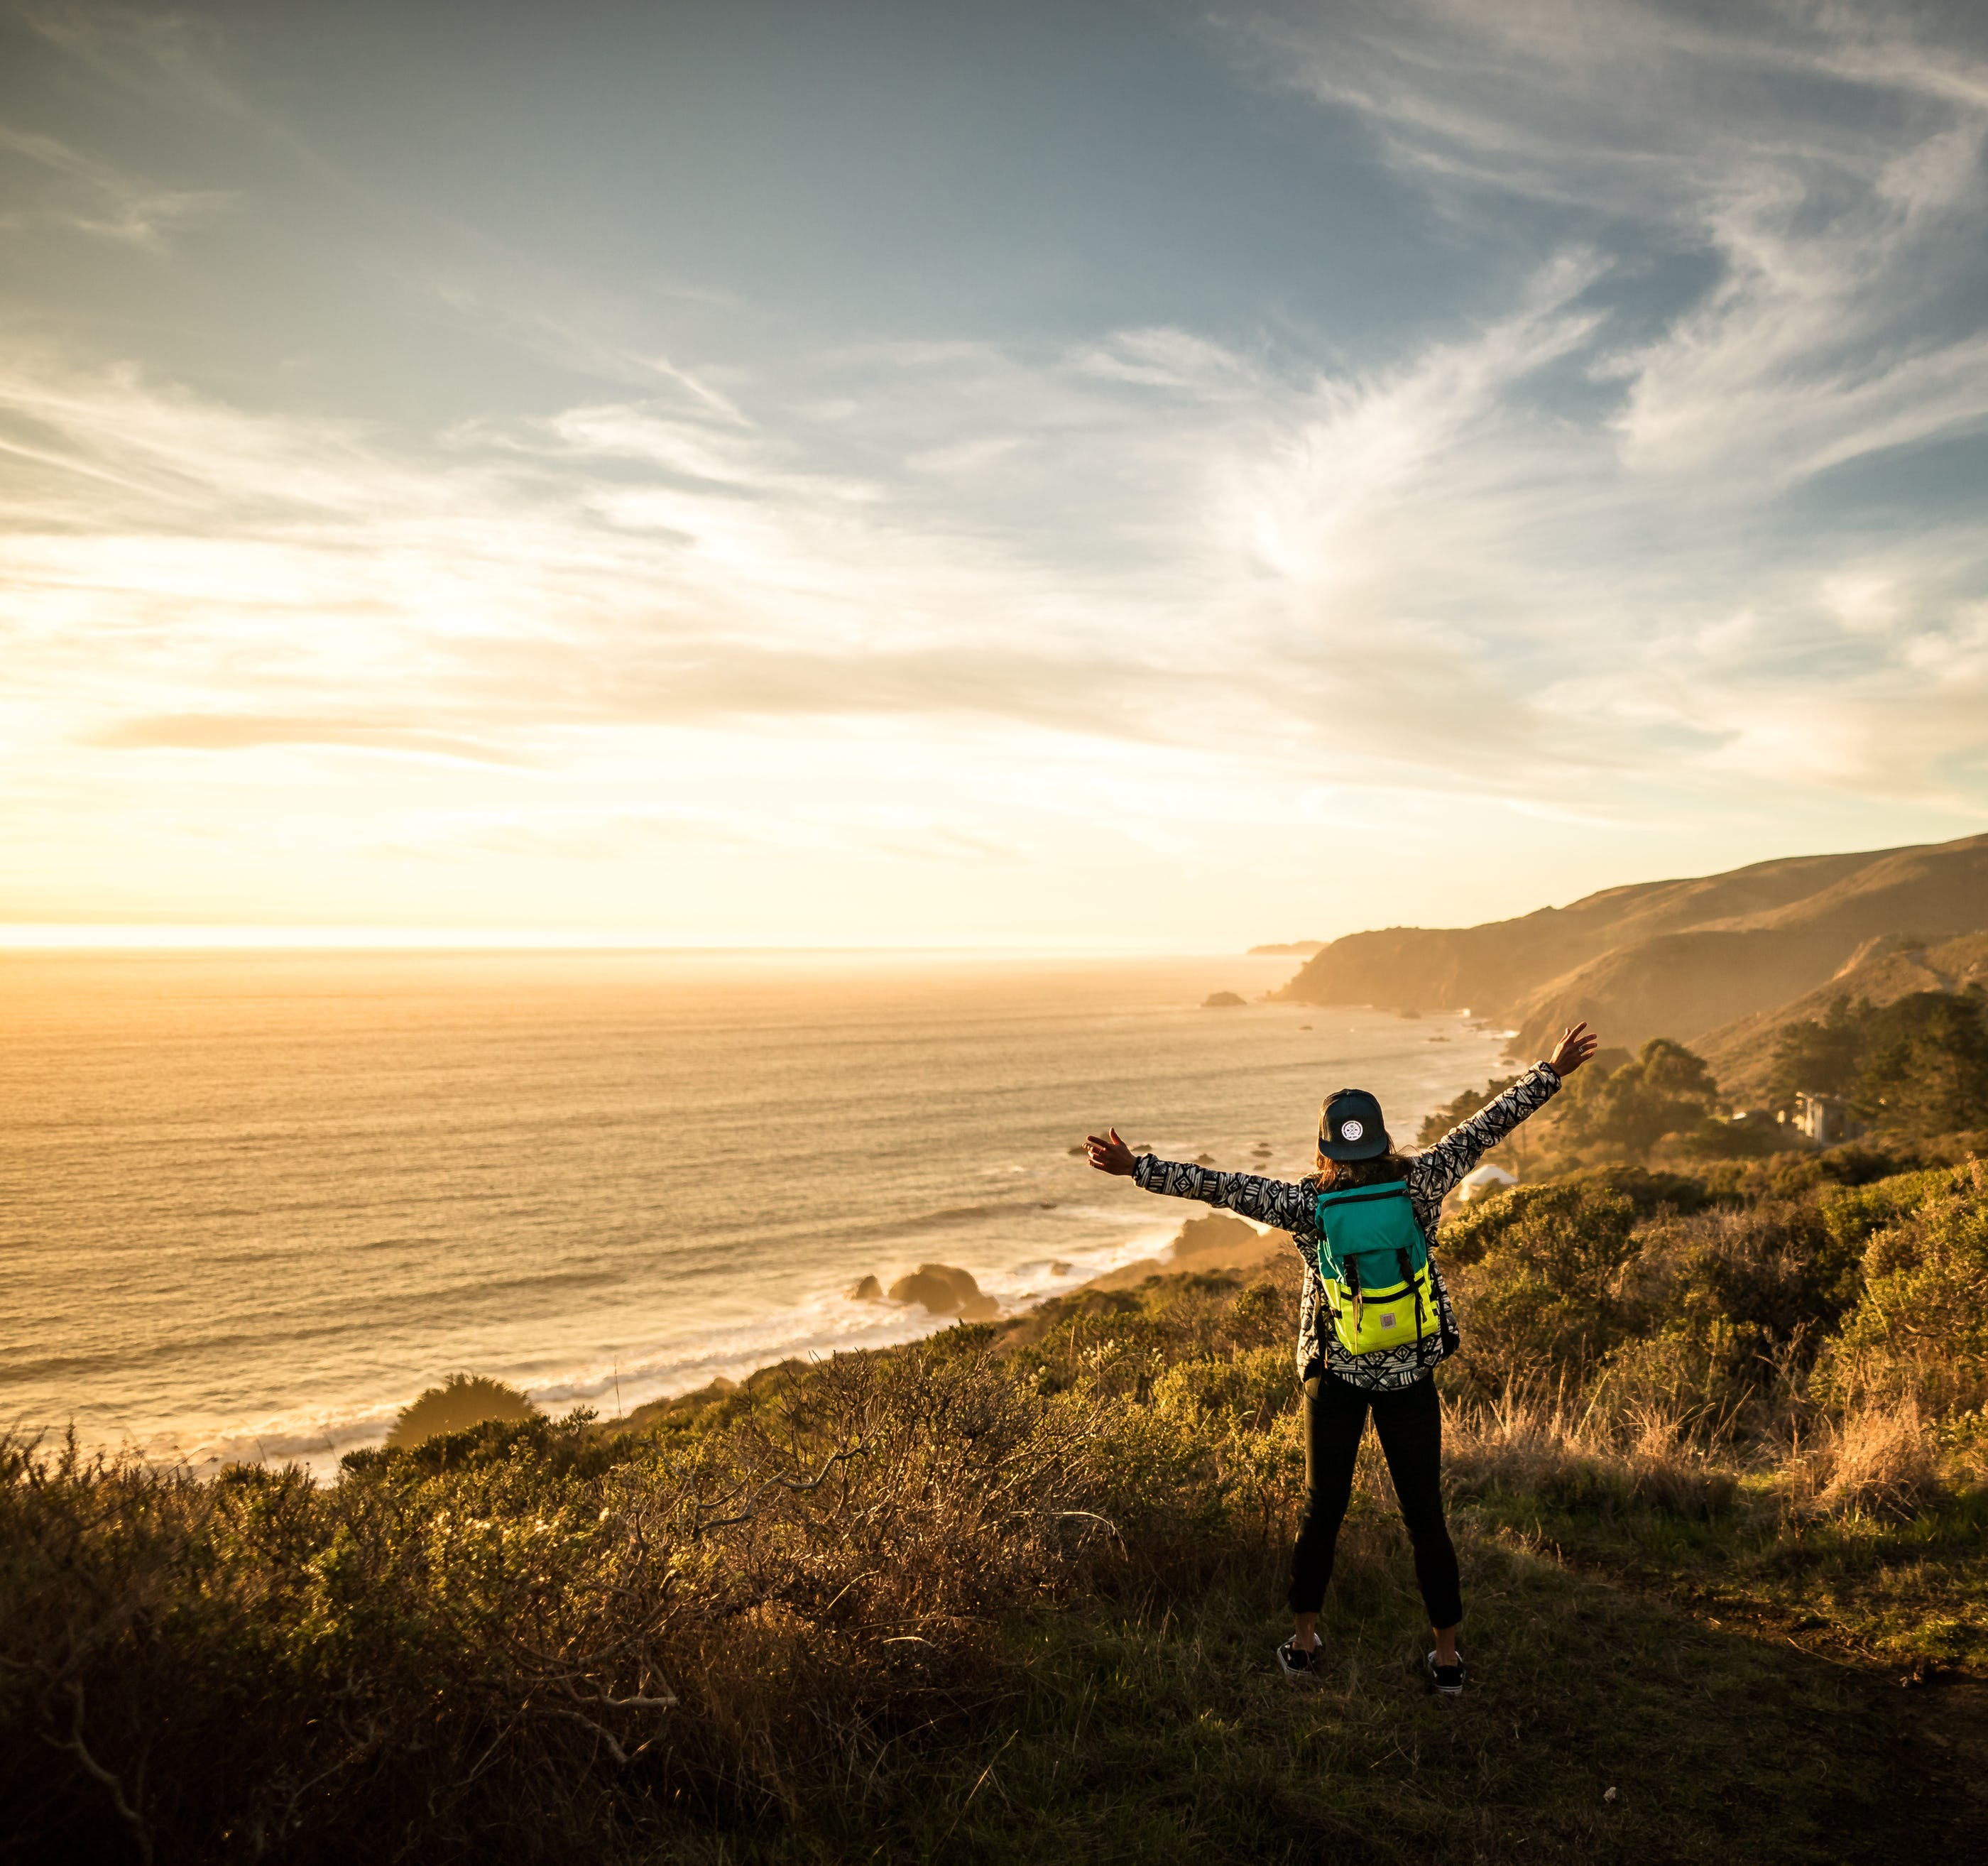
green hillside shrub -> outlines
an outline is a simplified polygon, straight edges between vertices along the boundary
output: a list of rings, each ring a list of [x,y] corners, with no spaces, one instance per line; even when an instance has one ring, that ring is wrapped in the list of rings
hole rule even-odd
[[[1977,1408],[1988,1398],[1988,1171],[1978,1162],[1959,1171],[1915,1175],[1892,1201],[1878,1198],[1882,1186],[1838,1202],[1843,1206],[1857,1199],[1859,1215],[1881,1220],[1869,1230],[1863,1259],[1862,1296],[1819,1368],[1818,1391],[1841,1403],[1872,1397],[1894,1399],[1906,1394],[1939,1414]]]
[[[1065,1304],[1031,1344],[1000,1345],[989,1327],[959,1327],[901,1349],[775,1370],[651,1435],[603,1434],[587,1415],[501,1422],[350,1457],[328,1487],[293,1469],[232,1469],[216,1482],[12,1445],[0,1461],[0,1831],[19,1847],[81,1858],[117,1850],[140,1828],[202,1860],[272,1851],[298,1861],[386,1855],[417,1829],[483,1856],[520,1857],[516,1834],[553,1858],[648,1808],[696,1807],[717,1819],[756,1818],[894,1736],[971,1716],[1009,1687],[994,1634],[1002,1616],[1074,1597],[1197,1589],[1219,1572],[1259,1569],[1285,1541],[1300,1469],[1289,1349],[1261,1338],[1289,1329],[1296,1259],[1278,1280],[1183,1277],[1157,1300],[1123,1291]],[[73,1746],[51,1773],[41,1735]]]
[[[392,1446],[409,1449],[432,1438],[465,1431],[487,1422],[516,1422],[538,1417],[538,1410],[524,1393],[498,1380],[458,1372],[447,1376],[441,1385],[428,1388],[398,1414],[387,1442]]]
[[[1442,1259],[1459,1270],[1452,1290],[1472,1342],[1472,1368],[1488,1362],[1502,1381],[1547,1374],[1574,1378],[1608,1353],[1631,1323],[1619,1286],[1619,1273],[1638,1250],[1633,1200],[1602,1185],[1577,1184],[1516,1186],[1470,1208],[1444,1236]]]
[[[234,1468],[213,1481],[13,1444],[0,1457],[0,1847],[20,1858],[201,1860],[841,1858],[875,1796],[894,1826],[864,1846],[943,1858],[994,1755],[1035,1715],[1038,1656],[1073,1626],[1164,1626],[1232,1597],[1271,1614],[1303,1482],[1297,1384],[1290,1350],[1302,1272],[1293,1252],[1261,1276],[1185,1275],[1060,1300],[1009,1324],[959,1327],[904,1347],[783,1366],[658,1410],[639,1432],[573,1417],[498,1421],[348,1458],[328,1486],[293,1471]],[[1743,1165],[1716,1183],[1623,1168],[1515,1188],[1464,1210],[1439,1240],[1465,1330],[1465,1354],[1440,1371],[1459,1541],[1480,1580],[1512,1549],[1588,1550],[1590,1560],[1732,1579],[1828,1618],[1869,1649],[1982,1657],[1983,1384],[1988,1362],[1988,1192],[1979,1169],[1925,1169],[1851,1185],[1777,1161]],[[1070,1729],[1041,1772],[1084,1806],[1144,1807],[1155,1698],[1128,1672],[1074,1682]],[[1363,1452],[1347,1546],[1347,1624],[1415,1615],[1379,1459]],[[1200,1655],[1187,1718],[1195,1743],[1232,1740],[1198,1722],[1226,1658]],[[919,1796],[965,1754],[946,1820],[920,1827]],[[1481,1618],[1493,1638],[1519,1637],[1495,1589]],[[1365,1673],[1345,1686],[1350,1706],[1387,1691]],[[1214,1766],[1200,1749],[1168,1766]]]

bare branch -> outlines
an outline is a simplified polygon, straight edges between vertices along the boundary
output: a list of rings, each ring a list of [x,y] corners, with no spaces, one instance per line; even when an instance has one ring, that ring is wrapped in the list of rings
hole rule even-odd
[[[823,1484],[835,1466],[844,1461],[865,1454],[869,1449],[866,1442],[834,1452],[826,1459],[820,1472],[812,1479],[800,1479],[779,1475],[755,1489],[744,1511],[735,1515],[697,1523],[691,1531],[694,1540],[713,1530],[735,1526],[753,1520],[761,1499],[774,1488],[782,1488],[796,1494],[812,1492]]]
[[[629,1760],[627,1753],[610,1731],[580,1712],[553,1705],[535,1705],[529,1707],[532,1715],[574,1722],[590,1732],[606,1746],[614,1762],[624,1766]]]
[[[149,1866],[153,1858],[153,1844],[147,1825],[126,1799],[120,1779],[96,1760],[83,1743],[84,1693],[81,1682],[72,1680],[66,1689],[74,1705],[71,1736],[65,1740],[51,1737],[44,1738],[52,1746],[74,1755],[86,1773],[107,1790],[117,1814],[129,1830],[142,1860]]]

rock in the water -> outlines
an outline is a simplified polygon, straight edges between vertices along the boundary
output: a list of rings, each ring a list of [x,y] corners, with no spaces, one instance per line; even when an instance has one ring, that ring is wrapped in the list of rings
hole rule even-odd
[[[1287,1234],[1277,1232],[1260,1232],[1242,1219],[1219,1212],[1185,1222],[1165,1259],[1143,1259],[1091,1280],[1086,1288],[1105,1290],[1138,1288],[1147,1278],[1181,1273],[1253,1269],[1274,1257],[1290,1243]]]
[[[965,1269],[942,1265],[921,1264],[915,1273],[898,1279],[891,1284],[888,1294],[891,1302],[920,1304],[935,1315],[958,1315],[967,1320],[985,1320],[998,1313],[998,1304],[980,1292],[975,1279]]]
[[[1073,1267],[1070,1263],[1060,1259],[1053,1259],[1048,1267],[1050,1274],[1060,1277],[1067,1276],[1072,1273]]]
[[[1172,1246],[1169,1260],[1178,1264],[1196,1259],[1263,1251],[1263,1235],[1243,1219],[1217,1211],[1204,1218],[1188,1219],[1183,1224]]]
[[[1245,1006],[1246,1000],[1239,995],[1229,991],[1220,991],[1212,994],[1205,1000],[1202,1008],[1236,1008]]]
[[[877,1301],[883,1299],[883,1290],[877,1277],[871,1274],[864,1276],[848,1288],[845,1293],[847,1299],[857,1301]]]

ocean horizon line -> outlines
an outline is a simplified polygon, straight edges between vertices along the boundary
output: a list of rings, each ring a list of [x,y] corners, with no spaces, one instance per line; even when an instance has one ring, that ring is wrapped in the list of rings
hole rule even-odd
[[[816,939],[747,934],[691,935],[585,929],[438,928],[227,923],[0,921],[0,952],[157,952],[247,951],[352,952],[657,952],[685,955],[917,955],[1228,959],[1266,956],[1236,949],[1043,936]]]

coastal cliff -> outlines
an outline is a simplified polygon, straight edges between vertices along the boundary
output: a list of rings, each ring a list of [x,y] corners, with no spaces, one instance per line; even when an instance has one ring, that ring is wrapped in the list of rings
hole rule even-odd
[[[1880,941],[1939,945],[1988,929],[1988,834],[1949,842],[1866,854],[1787,858],[1711,876],[1624,886],[1508,921],[1458,929],[1398,928],[1357,933],[1327,945],[1276,996],[1287,1002],[1437,1009],[1462,1007],[1516,1026],[1515,1049],[1530,1054],[1564,1023],[1584,1017],[1631,1049],[1658,1034],[1689,1042],[1747,1024],[1756,1033],[1787,1020],[1777,1012],[1826,988]]]

